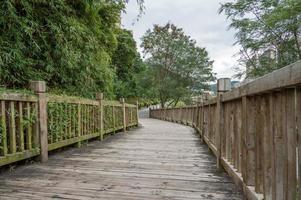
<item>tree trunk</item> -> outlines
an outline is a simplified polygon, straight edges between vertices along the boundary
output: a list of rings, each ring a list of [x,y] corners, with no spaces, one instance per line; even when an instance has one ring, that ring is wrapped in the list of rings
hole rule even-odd
[[[294,32],[294,36],[296,44],[298,54],[299,58],[300,60],[301,58],[301,50],[299,41],[298,36],[298,32],[297,31],[299,30],[295,30]]]
[[[165,102],[162,100],[160,100],[161,108],[165,108]]]

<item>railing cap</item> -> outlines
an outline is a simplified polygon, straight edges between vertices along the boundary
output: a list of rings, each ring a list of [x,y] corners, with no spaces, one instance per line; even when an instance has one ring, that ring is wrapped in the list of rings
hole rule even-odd
[[[104,96],[102,92],[98,92],[100,93],[96,93],[96,100],[103,100],[103,98]]]
[[[231,90],[231,79],[229,78],[220,78],[219,80],[218,78],[217,85],[217,92],[226,92]]]
[[[37,93],[45,93],[46,91],[46,82],[44,81],[30,81],[30,89]]]

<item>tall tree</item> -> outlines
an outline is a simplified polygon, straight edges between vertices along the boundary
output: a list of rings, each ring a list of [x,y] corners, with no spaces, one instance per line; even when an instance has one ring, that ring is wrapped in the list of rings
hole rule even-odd
[[[112,58],[118,46],[120,30],[120,16],[122,11],[124,11],[127,0],[53,0],[49,1],[41,0],[24,0],[20,1],[10,0],[0,1],[0,85],[5,87],[16,88],[26,86],[30,80],[45,80],[49,88],[52,90],[90,97],[98,91],[106,92],[106,96],[113,97],[115,71],[112,65]],[[142,11],[143,8],[143,0],[137,0]]]
[[[146,62],[149,67],[149,85],[151,85],[153,92],[160,101],[162,107],[164,107],[167,102],[171,105],[176,105],[178,101],[188,96],[200,93],[201,89],[208,87],[208,82],[214,80],[214,76],[212,72],[212,66],[213,62],[209,59],[207,51],[203,48],[198,47],[195,40],[193,40],[185,34],[183,30],[170,23],[169,23],[164,26],[154,25],[153,29],[146,32],[142,39],[142,46],[145,56],[147,57]]]
[[[285,66],[300,59],[301,59],[301,51],[300,47],[301,41],[301,0],[237,0],[235,1],[222,4],[219,12],[224,12],[231,21],[230,27],[237,30],[236,39],[237,39],[237,43],[241,45],[240,56],[240,63],[247,68],[244,72],[237,75],[246,75],[247,78],[254,78],[270,72],[274,70]]]

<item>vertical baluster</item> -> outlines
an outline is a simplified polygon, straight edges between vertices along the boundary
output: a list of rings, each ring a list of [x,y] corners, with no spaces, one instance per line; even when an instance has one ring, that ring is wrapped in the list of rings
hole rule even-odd
[[[82,131],[82,123],[81,108],[82,108],[81,104],[77,104],[77,130],[76,135],[78,139],[77,146],[78,147],[82,146],[81,145],[81,141],[80,138]]]
[[[288,159],[287,164],[287,188],[285,188],[286,194],[286,199],[296,199],[297,191],[297,184],[296,163],[296,152],[297,142],[296,121],[296,103],[301,103],[301,102],[296,101],[296,89],[287,89],[286,95],[287,99],[286,106],[286,118],[287,122],[286,123],[287,145],[287,154],[286,158]]]
[[[85,104],[81,105],[83,106],[82,109],[83,107],[82,115],[83,113],[82,119],[83,117],[83,120],[82,125],[83,123],[82,135],[85,135],[86,133],[86,114],[87,116],[86,109],[86,105]]]
[[[298,180],[297,187],[298,185],[297,191],[298,189],[298,194],[297,194],[300,198],[301,194],[301,89],[299,86],[296,90],[296,100],[295,104],[296,112],[296,121],[297,139],[297,147],[298,157],[297,170]]]
[[[274,137],[273,124],[274,112],[273,107],[274,103],[273,98],[273,94],[269,94],[265,100],[265,107],[264,118],[265,128],[263,134],[263,156],[264,164],[263,162],[264,188],[264,199],[267,200],[271,200],[273,199],[272,192],[273,194],[274,170],[274,145],[273,141]]]
[[[54,125],[53,116],[53,110],[52,112],[50,108],[48,111],[48,117],[49,115],[48,122],[48,128],[49,126],[48,132],[48,136],[49,140],[48,138],[48,143],[51,144],[53,143],[53,134],[55,130],[54,131],[54,127],[53,123]],[[48,103],[49,107],[51,104],[52,103]]]
[[[15,103],[12,101],[9,102],[10,111],[9,126],[9,131],[10,129],[9,133],[10,133],[9,137],[10,143],[9,142],[10,146],[10,153],[14,154],[15,152],[16,154],[16,132],[15,115]]]
[[[90,107],[91,106],[87,105],[87,113],[86,118],[87,116],[86,120],[87,124],[86,122],[87,130],[86,128],[87,132],[86,134],[88,135],[90,132]]]
[[[112,108],[112,122],[113,126],[112,124],[113,128],[113,132],[115,133],[115,109],[113,105]]]
[[[1,101],[1,124],[2,140],[3,140],[2,145],[3,148],[2,153],[3,156],[6,156],[7,152],[8,154],[7,143],[7,136],[6,119],[6,110],[5,101]]]
[[[18,124],[19,132],[18,130],[19,136],[19,142],[18,140],[19,146],[19,151],[22,152],[24,151],[24,135],[23,118],[23,109],[22,102],[18,102]]]
[[[38,123],[39,115],[39,110],[38,105],[39,107],[38,103],[34,103],[31,105],[35,108],[32,111],[32,115],[34,116],[35,120],[33,131],[33,148],[37,148],[40,147],[40,141],[39,143],[40,138],[39,133],[39,121]]]
[[[32,122],[31,109],[30,102],[26,102],[26,114],[28,122],[27,123],[27,130],[26,141],[27,139],[26,149],[31,150],[32,148]]]
[[[73,125],[72,127],[73,123],[73,119],[72,121],[73,117],[72,117],[75,113],[73,108],[73,104],[68,104],[68,111],[69,117],[68,126],[67,124],[68,128],[69,138],[73,138],[72,133]]]
[[[255,126],[255,152],[256,156],[255,164],[256,162],[255,175],[255,190],[258,194],[263,192],[263,171],[262,173],[263,165],[263,149],[262,145],[263,137],[264,126],[266,126],[264,123],[264,112],[265,114],[264,105],[264,101],[263,96],[259,95],[255,97],[256,103],[255,102],[256,107]]]
[[[98,117],[97,121],[99,125],[100,138],[101,142],[103,140],[104,132],[104,108],[103,93],[97,93],[96,96],[97,101],[98,99],[99,105],[99,119]]]
[[[256,119],[255,112],[256,108],[255,101],[255,97],[248,97],[248,105],[247,110],[248,108],[247,115],[247,131],[245,137],[246,135],[246,142],[247,152],[246,157],[247,165],[246,163],[247,171],[247,177],[246,184],[249,186],[255,186],[255,138],[255,117]]]

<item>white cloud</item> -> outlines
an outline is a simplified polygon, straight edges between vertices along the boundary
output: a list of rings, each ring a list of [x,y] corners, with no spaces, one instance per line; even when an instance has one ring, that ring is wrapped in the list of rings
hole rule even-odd
[[[131,0],[127,8],[127,13],[122,16],[122,23],[125,28],[133,30],[134,36],[139,46],[140,44],[140,38],[142,37],[146,30],[152,28],[153,24],[159,24],[163,25],[170,21],[179,27],[183,28],[186,33],[196,40],[199,46],[206,48],[209,53],[209,55],[214,61],[214,72],[217,73],[217,77],[231,77],[235,74],[233,67],[237,65],[236,59],[232,56],[238,52],[238,46],[233,46],[234,40],[234,30],[228,30],[229,23],[224,15],[217,14],[221,3],[227,0],[214,0],[145,0],[146,12],[139,21],[132,25],[139,13],[139,10],[134,0]]]

